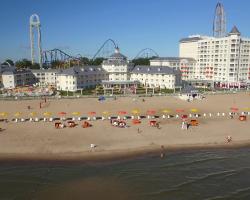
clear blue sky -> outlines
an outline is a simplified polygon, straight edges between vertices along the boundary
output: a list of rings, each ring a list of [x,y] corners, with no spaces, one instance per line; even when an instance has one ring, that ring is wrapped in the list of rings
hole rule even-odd
[[[178,42],[180,38],[193,34],[197,34],[212,35],[212,23],[217,0],[1,0],[0,5],[0,61],[9,58],[15,60],[22,58],[26,58],[30,59],[29,40],[29,18],[31,14],[35,13],[39,14],[42,25],[42,39],[43,49],[47,49],[60,48],[70,54],[75,55],[79,53],[83,55],[93,55],[106,39],[111,38],[117,42],[123,54],[131,58],[135,56],[141,49],[148,47],[152,48],[162,56],[178,56]],[[229,30],[235,23],[244,36],[250,36],[250,14],[249,10],[250,6],[250,1],[246,0],[220,0],[224,5],[227,15],[227,29]]]

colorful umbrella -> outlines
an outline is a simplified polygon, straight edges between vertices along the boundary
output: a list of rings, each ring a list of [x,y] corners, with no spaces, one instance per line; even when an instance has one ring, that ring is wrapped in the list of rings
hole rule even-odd
[[[29,114],[33,117],[37,115],[37,113],[36,112],[32,112]]]
[[[102,114],[105,115],[109,115],[109,112],[107,111],[103,111]]]
[[[181,113],[181,112],[185,112],[185,110],[181,109],[176,109],[176,112]]]
[[[64,112],[60,112],[57,114],[62,115],[66,115],[68,113]]]
[[[236,112],[239,110],[237,107],[231,107],[231,109],[230,107],[231,111]]]
[[[1,116],[5,117],[6,116],[9,114],[6,112],[1,112],[0,115]]]
[[[53,114],[50,112],[46,112],[42,114],[45,116],[51,116]]]
[[[148,110],[147,113],[148,115],[152,115],[156,114],[156,111],[154,110]]]
[[[170,113],[172,111],[168,109],[165,109],[161,111],[164,113]]]
[[[97,113],[93,111],[92,111],[87,114],[94,115]]]
[[[128,113],[125,111],[118,111],[118,114],[124,115]]]
[[[250,108],[248,107],[243,109],[245,111],[250,111]]]
[[[194,108],[190,109],[191,112],[198,112],[198,109]]]
[[[133,112],[131,113],[135,114],[139,114],[140,113],[138,109],[135,109],[131,111]]]
[[[13,115],[16,117],[19,117],[22,113],[21,112],[17,112]]]
[[[72,112],[72,115],[79,116],[80,114],[80,112]]]

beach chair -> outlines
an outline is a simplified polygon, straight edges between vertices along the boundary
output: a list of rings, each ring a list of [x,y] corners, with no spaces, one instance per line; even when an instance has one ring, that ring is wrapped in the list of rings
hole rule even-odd
[[[247,117],[244,115],[240,115],[239,118],[240,121],[246,121]]]
[[[198,120],[194,119],[193,118],[190,122],[190,125],[193,126],[198,126],[199,125]]]

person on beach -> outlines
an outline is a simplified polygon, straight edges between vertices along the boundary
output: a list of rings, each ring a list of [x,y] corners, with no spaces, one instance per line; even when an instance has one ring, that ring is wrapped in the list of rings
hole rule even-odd
[[[138,127],[137,132],[138,134],[141,133],[140,129]]]
[[[183,120],[181,128],[183,131],[185,128],[185,122]]]

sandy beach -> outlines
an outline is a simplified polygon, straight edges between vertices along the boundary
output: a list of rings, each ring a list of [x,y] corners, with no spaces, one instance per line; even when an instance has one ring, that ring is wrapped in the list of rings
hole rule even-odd
[[[21,112],[23,118],[30,118],[29,113],[36,112],[38,117],[43,117],[43,112],[51,112],[55,117],[60,112],[66,112],[68,117],[72,117],[71,112],[80,112],[82,116],[87,116],[89,112],[96,112],[96,116],[102,116],[104,111],[108,111],[112,115],[117,115],[118,111],[127,111],[130,116],[133,109],[138,109],[141,115],[146,115],[147,110],[155,110],[157,115],[162,115],[162,110],[167,109],[171,111],[169,114],[176,114],[176,109],[184,109],[186,114],[192,113],[190,109],[197,109],[199,114],[208,113],[213,113],[214,117],[202,117],[198,118],[199,126],[191,127],[187,130],[181,130],[181,119],[157,119],[160,123],[160,129],[149,126],[149,119],[142,119],[140,125],[134,125],[131,120],[127,120],[128,128],[119,128],[111,126],[109,120],[99,120],[90,122],[94,127],[84,129],[80,126],[82,122],[77,122],[78,126],[74,128],[55,129],[54,122],[21,122],[17,123],[13,122],[0,122],[0,127],[5,130],[0,133],[0,158],[5,159],[9,158],[56,159],[102,158],[113,156],[125,156],[140,153],[160,150],[161,145],[164,145],[166,151],[171,148],[217,147],[221,146],[226,147],[231,147],[250,144],[249,123],[249,117],[246,122],[239,121],[237,117],[230,119],[228,115],[231,107],[238,107],[240,112],[250,108],[250,97],[249,93],[237,93],[239,94],[221,95],[208,95],[205,99],[188,102],[181,100],[176,97],[150,97],[146,98],[144,103],[141,98],[123,97],[116,100],[108,99],[100,103],[97,98],[71,99],[48,100],[40,110],[39,105],[42,100],[5,101],[1,101],[0,106],[0,112],[7,112],[9,119],[14,118],[15,112]],[[225,139],[229,135],[233,138],[232,142],[228,144]],[[219,117],[215,115],[219,112],[227,113],[225,117]],[[90,144],[96,144],[97,146],[94,150],[90,148]],[[138,134],[138,127],[140,131]]]

